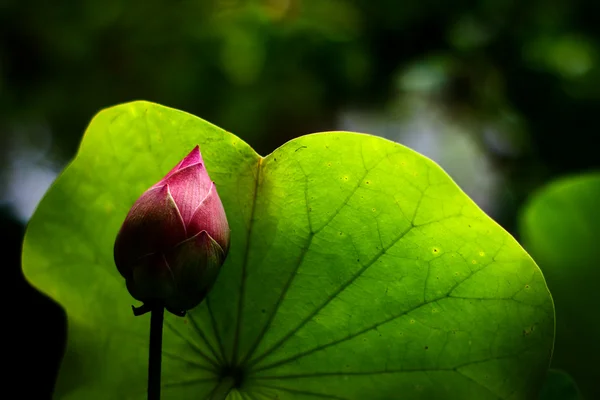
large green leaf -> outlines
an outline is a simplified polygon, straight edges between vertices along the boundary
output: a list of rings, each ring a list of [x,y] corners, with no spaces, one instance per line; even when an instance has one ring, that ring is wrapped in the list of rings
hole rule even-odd
[[[510,235],[484,214],[435,163],[407,148],[373,136],[341,132],[308,135],[291,141],[263,159],[239,138],[186,113],[145,102],[135,102],[104,110],[92,120],[77,156],[52,187],[29,224],[24,244],[23,265],[29,281],[63,305],[68,314],[68,345],[56,389],[57,397],[68,399],[144,399],[145,390],[149,316],[133,317],[130,297],[112,261],[112,242],[127,212],[135,199],[199,142],[208,171],[218,187],[232,230],[231,251],[210,297],[184,318],[170,316],[166,318],[162,395],[167,399],[206,399],[222,379],[233,377],[237,386],[229,395],[229,399],[531,399],[538,391],[549,363],[554,331],[554,309],[545,281],[534,262]]]
[[[600,280],[600,214],[598,210],[600,196],[600,173],[596,172],[574,177],[563,178],[552,183],[534,195],[524,209],[521,218],[521,232],[524,244],[542,268],[555,301],[557,322],[556,339],[553,366],[566,370],[573,376],[585,398],[592,399],[600,399],[600,319],[598,309],[600,305],[600,292],[597,287]]]

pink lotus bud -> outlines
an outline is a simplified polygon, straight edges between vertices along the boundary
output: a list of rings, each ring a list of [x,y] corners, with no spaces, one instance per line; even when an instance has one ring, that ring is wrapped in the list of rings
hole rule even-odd
[[[217,191],[206,170],[197,145],[187,156],[160,181],[143,193],[130,210],[117,236],[114,248],[114,257],[117,268],[126,281],[127,287],[132,296],[141,301],[154,304],[162,304],[171,312],[180,314],[198,305],[204,298],[212,286],[228,252],[230,233],[226,215]]]

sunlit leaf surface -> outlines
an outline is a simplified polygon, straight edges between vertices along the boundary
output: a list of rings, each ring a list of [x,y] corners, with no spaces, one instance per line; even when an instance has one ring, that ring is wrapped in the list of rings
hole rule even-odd
[[[24,245],[23,263],[27,279],[66,308],[69,322],[67,350],[56,386],[57,399],[145,399],[149,316],[133,317],[132,300],[112,260],[114,238],[130,206],[143,191],[159,179],[198,143],[209,173],[217,186],[232,229],[231,252],[208,299],[184,318],[166,317],[163,361],[163,398],[168,399],[207,399],[223,378],[235,380],[229,399],[527,399],[539,392],[550,358],[554,327],[553,305],[543,277],[533,261],[510,235],[484,214],[435,163],[405,147],[373,136],[341,132],[309,135],[292,140],[263,159],[237,137],[188,114],[146,102],[135,102],[111,108],[98,114],[89,125],[78,155],[47,194],[29,225]]]

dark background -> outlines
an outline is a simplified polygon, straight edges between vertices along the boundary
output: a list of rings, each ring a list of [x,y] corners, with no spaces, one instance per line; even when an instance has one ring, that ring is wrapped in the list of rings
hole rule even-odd
[[[228,0],[162,1],[83,0],[73,3],[0,0],[0,227],[3,269],[7,270],[4,330],[10,339],[2,341],[9,375],[7,391],[16,390],[19,398],[49,398],[64,343],[65,319],[62,310],[26,283],[20,268],[20,249],[25,226],[44,191],[74,153],[88,122],[99,109],[140,98],[187,111],[238,135],[263,155],[295,136],[326,130],[352,130],[380,135],[405,144],[436,160],[485,211],[515,236],[518,209],[531,192],[554,178],[600,167],[596,138],[600,111],[600,0],[553,0],[404,1],[392,0]]]

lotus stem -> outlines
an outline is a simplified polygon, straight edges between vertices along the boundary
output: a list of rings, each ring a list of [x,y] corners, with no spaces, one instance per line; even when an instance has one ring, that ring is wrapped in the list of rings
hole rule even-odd
[[[161,363],[163,328],[164,310],[164,306],[156,306],[151,311],[149,357],[148,378],[148,400],[160,400],[161,388]]]

